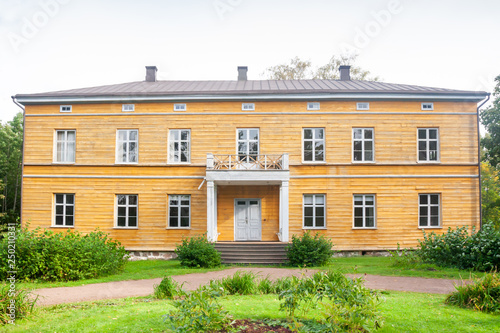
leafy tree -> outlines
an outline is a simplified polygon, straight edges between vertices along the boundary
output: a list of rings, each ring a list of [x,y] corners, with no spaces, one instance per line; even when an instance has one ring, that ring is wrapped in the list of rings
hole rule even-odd
[[[480,114],[480,118],[481,122],[485,127],[488,133],[481,141],[482,146],[484,149],[484,159],[490,163],[492,167],[497,168],[500,164],[500,74],[495,78],[496,86],[493,95],[494,99],[492,105],[485,109]]]
[[[491,222],[495,225],[497,229],[500,228],[500,186],[499,171],[494,168],[486,162],[481,162],[482,190],[482,205],[483,221],[487,222]]]
[[[350,73],[351,79],[356,80],[378,81],[379,77],[370,77],[370,72],[354,65],[357,55],[352,54],[348,55],[333,56],[328,63],[315,69],[312,68],[312,62],[302,60],[298,57],[292,58],[289,64],[282,64],[268,67],[264,73],[268,79],[277,80],[292,80],[315,79],[332,79],[336,80],[340,78],[339,73],[339,66],[344,65],[350,65],[351,67]]]

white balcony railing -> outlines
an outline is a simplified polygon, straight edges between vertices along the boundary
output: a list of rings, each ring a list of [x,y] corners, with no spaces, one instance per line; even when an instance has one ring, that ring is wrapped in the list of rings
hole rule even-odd
[[[207,169],[218,170],[288,170],[288,154],[260,155],[241,155],[237,154],[233,155],[214,155],[209,153],[207,156]]]

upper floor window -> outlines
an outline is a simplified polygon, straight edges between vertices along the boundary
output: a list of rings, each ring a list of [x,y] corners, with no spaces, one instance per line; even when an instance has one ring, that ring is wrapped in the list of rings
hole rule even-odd
[[[138,130],[117,130],[116,153],[116,163],[138,163]]]
[[[190,195],[169,195],[169,228],[190,228]]]
[[[318,102],[308,102],[307,105],[307,110],[320,110],[320,103]]]
[[[75,194],[54,194],[54,226],[73,227],[74,225],[74,208],[75,204],[74,199]]]
[[[433,103],[425,102],[426,103],[421,103],[421,110],[434,110],[434,106]]]
[[[375,228],[375,195],[367,194],[356,194],[353,196],[354,204],[354,228]]]
[[[64,163],[74,163],[75,161],[76,132],[75,130],[56,130],[55,151],[55,162]]]
[[[356,104],[357,110],[369,110],[370,108],[369,103],[367,102],[359,102],[357,103]]]
[[[353,128],[353,162],[374,162],[374,128]]]
[[[174,104],[174,111],[186,111],[187,109],[187,105],[185,104]]]
[[[255,104],[253,103],[242,103],[242,110],[248,111],[251,110],[255,110]]]
[[[136,228],[138,225],[138,195],[120,194],[115,196],[117,201],[116,208],[117,206],[116,214],[116,227],[125,227]]]
[[[254,162],[259,154],[259,128],[252,128],[250,129],[237,129],[237,152],[241,161]]]
[[[325,194],[304,194],[303,199],[303,224],[304,228],[324,228],[326,219],[325,202]]]
[[[440,194],[419,194],[419,227],[440,227]]]
[[[325,145],[324,128],[303,128],[303,158],[304,162],[325,162]]]
[[[439,160],[439,133],[437,128],[418,128],[418,162],[433,162]]]
[[[183,130],[177,129],[173,130],[170,130],[169,139],[169,163],[190,163],[190,130],[186,129]]]
[[[135,105],[133,104],[122,104],[122,111],[127,112],[131,112],[135,110]]]
[[[60,105],[60,112],[72,112],[72,105]]]

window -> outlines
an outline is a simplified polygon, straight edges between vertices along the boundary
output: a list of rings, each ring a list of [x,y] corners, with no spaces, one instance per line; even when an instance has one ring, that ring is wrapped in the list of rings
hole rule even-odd
[[[76,132],[75,130],[56,130],[55,149],[55,162],[62,163],[74,163],[75,161]]]
[[[325,216],[325,194],[309,194],[303,196],[303,224],[304,228],[324,228],[326,219]]]
[[[325,149],[324,128],[304,128],[303,131],[303,160],[306,162],[325,162]]]
[[[187,109],[187,105],[185,104],[174,104],[174,111],[186,111]]]
[[[169,195],[169,228],[190,228],[190,195]]]
[[[307,110],[320,110],[320,103],[318,102],[308,102],[307,105]]]
[[[375,195],[360,194],[356,194],[353,196],[354,200],[354,228],[375,228]]]
[[[374,130],[370,128],[353,128],[353,162],[374,162]]]
[[[440,194],[419,194],[419,227],[440,227]]]
[[[357,110],[368,110],[370,109],[369,104],[370,103],[364,102],[360,103],[358,103],[356,104],[357,108]]]
[[[135,105],[133,104],[122,104],[122,111],[127,112],[131,112],[135,110]]]
[[[169,139],[169,163],[190,163],[190,130],[170,130]]]
[[[54,194],[55,207],[54,222],[54,226],[69,227],[74,227],[74,194]]]
[[[433,103],[422,103],[421,106],[421,110],[434,110],[434,108]]]
[[[138,195],[127,195],[121,194],[116,196],[117,200],[116,226],[116,227],[131,228],[136,228],[138,225]]]
[[[238,153],[240,161],[252,162],[256,161],[257,156],[259,153],[259,129],[253,128],[255,129],[237,129],[237,145]]]
[[[242,110],[248,111],[251,110],[255,110],[255,104],[253,103],[242,103]]]
[[[72,106],[70,105],[61,105],[60,108],[60,112],[72,112]]]
[[[117,130],[116,157],[116,163],[138,163],[138,130]]]
[[[437,128],[429,128],[425,129],[421,128],[418,131],[418,162],[431,162],[439,160],[439,134]]]

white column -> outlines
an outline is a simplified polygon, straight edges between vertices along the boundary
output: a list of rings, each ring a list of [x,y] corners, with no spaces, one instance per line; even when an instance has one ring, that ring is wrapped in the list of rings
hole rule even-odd
[[[215,216],[216,212],[215,203],[216,202],[215,187],[214,181],[207,181],[207,237],[210,242],[215,242],[217,237],[216,236],[217,231],[216,228],[216,220]]]
[[[280,187],[280,205],[279,209],[280,215],[279,217],[280,239],[281,242],[289,242],[289,181],[283,181]]]

